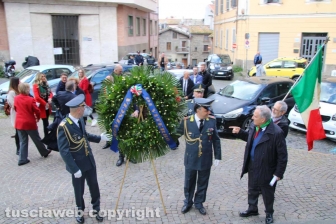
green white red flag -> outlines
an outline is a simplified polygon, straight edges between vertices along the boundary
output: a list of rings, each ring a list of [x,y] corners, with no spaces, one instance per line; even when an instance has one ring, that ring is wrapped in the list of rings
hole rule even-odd
[[[308,146],[308,150],[311,150],[313,147],[313,141],[321,139],[326,138],[326,136],[323,128],[322,121],[319,109],[321,85],[322,61],[322,51],[323,50],[319,49],[316,56],[310,64],[308,68],[304,72],[304,74],[298,82],[291,91],[296,103],[299,110],[307,131],[306,138]]]

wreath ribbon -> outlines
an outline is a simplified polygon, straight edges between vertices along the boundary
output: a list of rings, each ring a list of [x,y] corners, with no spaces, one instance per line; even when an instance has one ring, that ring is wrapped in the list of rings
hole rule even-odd
[[[170,135],[168,130],[161,117],[150,96],[146,90],[142,89],[142,85],[141,84],[137,84],[137,85],[131,87],[126,94],[122,103],[115,118],[112,123],[111,127],[112,131],[112,143],[110,149],[115,152],[118,152],[118,145],[117,134],[119,130],[120,126],[125,115],[133,98],[133,94],[137,95],[137,96],[141,95],[144,99],[159,130],[164,139],[171,149],[175,149],[177,147],[176,143]]]

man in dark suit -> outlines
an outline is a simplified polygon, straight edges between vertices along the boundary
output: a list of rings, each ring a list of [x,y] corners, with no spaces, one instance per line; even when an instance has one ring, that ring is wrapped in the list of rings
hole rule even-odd
[[[184,158],[185,174],[184,193],[185,197],[184,204],[181,211],[183,214],[189,211],[194,203],[196,208],[202,215],[206,215],[206,211],[202,204],[205,202],[208,185],[213,158],[213,154],[215,158],[214,165],[217,166],[221,157],[221,150],[220,139],[217,132],[215,118],[209,116],[209,106],[214,101],[202,98],[197,98],[195,101],[195,105],[194,110],[195,114],[188,117],[183,120],[178,130],[178,133],[183,134],[186,140],[186,148]],[[196,194],[195,192],[196,182],[197,184]]]
[[[84,121],[82,117],[84,112],[85,98],[82,93],[71,100],[65,105],[70,108],[70,112],[60,124],[58,128],[58,146],[60,154],[65,162],[67,171],[71,173],[72,177],[72,182],[74,189],[76,204],[78,211],[76,218],[77,223],[84,223],[84,219],[83,212],[85,208],[84,198],[83,200],[85,179],[89,188],[92,200],[91,201],[94,210],[93,214],[95,214],[98,221],[102,222],[104,218],[99,215],[100,207],[100,193],[97,178],[96,165],[89,142],[89,141],[98,143],[102,140],[108,140],[108,137],[104,133],[99,136],[86,133]]]
[[[55,95],[53,96],[52,101],[55,105],[57,109],[59,109],[62,115],[64,116],[70,113],[70,110],[68,106],[66,106],[66,103],[70,101],[72,99],[76,97],[77,96],[73,93],[75,90],[75,83],[72,81],[67,81],[65,85],[65,90],[67,91],[60,91]]]
[[[62,73],[60,77],[61,80],[60,81],[58,84],[58,86],[56,88],[56,93],[57,95],[59,91],[65,91],[65,85],[67,81],[67,78],[68,74],[66,73]]]
[[[200,69],[200,73],[199,73],[202,77],[203,75],[203,83],[205,86],[204,97],[206,98],[208,95],[208,89],[212,84],[212,78],[210,74],[206,71],[206,64],[204,63],[202,63]]]
[[[249,206],[247,210],[238,214],[242,217],[246,217],[258,215],[258,201],[259,193],[261,192],[265,206],[266,218],[265,220],[266,224],[273,223],[273,210],[275,187],[276,183],[272,185],[273,180],[277,181],[283,178],[284,173],[286,169],[288,159],[286,141],[281,128],[274,124],[271,118],[271,110],[265,105],[261,106],[257,106],[252,117],[254,123],[250,125],[248,132],[234,126],[229,127],[233,129],[231,133],[238,134],[238,137],[247,142],[245,150],[243,168],[242,167],[241,179],[245,173],[248,173],[248,202]]]
[[[137,51],[137,55],[135,57],[135,64],[139,66],[140,66],[144,64],[144,58],[143,57],[140,53],[140,51]]]
[[[284,115],[287,111],[288,106],[287,105],[284,101],[277,101],[272,108],[272,117],[273,123],[278,125],[282,130],[284,134],[285,137],[285,139],[288,134],[289,124],[289,120]]]
[[[184,71],[184,75],[183,76],[180,80],[180,85],[181,85],[185,100],[190,99],[193,97],[193,90],[194,84],[192,80],[190,78],[190,73],[188,71]]]

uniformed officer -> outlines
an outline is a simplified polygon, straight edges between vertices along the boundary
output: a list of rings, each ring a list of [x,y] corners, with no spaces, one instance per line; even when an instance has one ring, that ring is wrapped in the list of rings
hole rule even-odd
[[[184,119],[177,132],[185,136],[186,144],[186,148],[184,158],[185,173],[184,192],[185,196],[184,205],[181,211],[183,214],[189,211],[194,203],[196,208],[203,215],[207,214],[202,202],[205,202],[209,179],[213,158],[213,153],[215,158],[214,165],[217,166],[221,157],[221,150],[220,139],[217,132],[216,125],[216,119],[209,115],[209,108],[213,100],[201,98],[195,99],[194,114]],[[197,189],[195,194],[196,181],[197,183]]]
[[[196,98],[203,98],[204,89],[204,85],[202,84],[197,84],[199,85],[195,85],[193,89],[193,95],[194,99],[187,100],[188,104],[188,111],[187,115],[189,116],[193,114],[194,113],[195,99]]]
[[[76,218],[77,223],[84,223],[83,212],[85,208],[85,205],[83,197],[85,180],[86,180],[92,198],[91,202],[93,207],[96,218],[100,223],[104,219],[99,215],[100,207],[100,193],[97,179],[96,166],[90,145],[89,146],[89,141],[98,143],[102,140],[108,141],[107,135],[103,133],[101,136],[93,135],[86,132],[84,122],[82,117],[84,112],[85,98],[83,94],[80,94],[64,105],[70,107],[70,112],[60,124],[58,128],[58,145],[59,151],[66,165],[66,170],[72,174],[72,182],[74,189],[76,204],[78,211]]]

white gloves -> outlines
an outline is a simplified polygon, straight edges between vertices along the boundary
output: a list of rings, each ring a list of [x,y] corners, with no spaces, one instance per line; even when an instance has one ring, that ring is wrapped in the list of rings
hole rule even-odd
[[[111,141],[111,135],[104,133],[103,133],[99,136],[101,136],[101,141]]]
[[[82,177],[82,173],[81,170],[79,170],[75,173],[74,174],[75,178],[79,178]]]
[[[216,159],[214,162],[214,166],[218,166],[219,164],[219,160]]]

